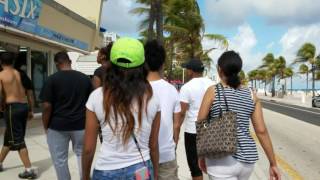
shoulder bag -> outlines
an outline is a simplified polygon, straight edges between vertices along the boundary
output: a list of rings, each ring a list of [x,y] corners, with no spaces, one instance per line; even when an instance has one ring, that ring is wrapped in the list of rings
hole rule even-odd
[[[136,170],[135,175],[136,180],[149,180],[154,179],[151,176],[151,174],[149,170],[146,162],[143,157],[142,152],[137,139],[134,133],[133,132],[132,136],[138,150],[143,161],[144,167],[140,168],[141,169]]]
[[[218,84],[216,87],[216,92],[218,96],[219,110],[219,117],[212,118],[209,113],[208,119],[200,122],[196,122],[196,127],[197,135],[196,139],[197,151],[199,157],[215,158],[221,158],[226,156],[235,154],[237,150],[237,113],[230,110],[228,106],[227,100],[224,93],[224,89],[222,84]],[[222,90],[222,93],[224,98],[224,102],[226,106],[226,110],[224,113],[221,105],[220,92],[219,85]]]

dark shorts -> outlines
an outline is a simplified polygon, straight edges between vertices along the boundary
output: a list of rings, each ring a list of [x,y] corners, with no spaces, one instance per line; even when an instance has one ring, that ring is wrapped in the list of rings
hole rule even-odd
[[[6,108],[4,114],[5,124],[6,122],[6,128],[4,138],[4,143],[3,145],[8,147],[13,151],[20,150],[24,148],[26,148],[26,146],[24,138],[25,138],[26,124],[28,116],[28,104],[24,103],[11,103],[6,105]]]
[[[196,144],[196,134],[186,133],[186,131],[184,135],[185,139],[185,147],[187,158],[188,165],[190,169],[192,178],[193,177],[197,177],[202,176],[202,172],[199,167],[198,164],[198,160]]]

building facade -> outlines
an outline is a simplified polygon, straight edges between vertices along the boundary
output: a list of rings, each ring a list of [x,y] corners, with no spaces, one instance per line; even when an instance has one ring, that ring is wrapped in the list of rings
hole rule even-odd
[[[35,89],[36,105],[40,106],[38,96],[43,85],[48,76],[56,71],[53,61],[53,57],[56,52],[61,51],[77,52],[83,54],[87,54],[101,47],[103,43],[103,36],[100,32],[100,17],[102,5],[102,0],[79,0],[75,1],[65,0],[0,0],[0,53],[7,51],[12,51],[17,53],[16,66],[26,71],[26,72],[32,80]]]

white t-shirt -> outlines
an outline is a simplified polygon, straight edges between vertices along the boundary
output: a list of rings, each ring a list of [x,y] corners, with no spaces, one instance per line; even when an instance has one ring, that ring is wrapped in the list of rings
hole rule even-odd
[[[180,91],[180,101],[189,104],[189,109],[187,110],[184,122],[185,124],[185,132],[189,133],[196,134],[196,127],[195,123],[197,120],[198,113],[202,102],[203,97],[205,93],[208,88],[209,87],[214,84],[214,82],[207,78],[203,77],[199,78],[194,78],[188,82],[184,85],[182,87]]]
[[[181,110],[178,92],[175,87],[164,80],[163,79],[155,81],[149,81],[153,89],[153,93],[157,96],[160,102],[161,106],[161,121],[159,135],[159,152],[160,156],[159,161],[161,163],[167,162],[175,160],[175,143],[173,137],[173,113],[179,113]]]
[[[103,140],[96,162],[95,169],[100,170],[113,170],[122,168],[130,166],[139,163],[143,161],[140,155],[136,145],[133,140],[133,138],[130,138],[128,144],[124,146],[123,143],[121,134],[116,132],[117,136],[113,133],[109,125],[105,123],[105,112],[103,106],[103,88],[99,88],[92,92],[88,100],[86,105],[87,109],[95,113],[100,123],[102,132]],[[138,128],[138,110],[136,109],[134,110],[135,122],[136,125],[135,130],[135,135],[139,143],[143,156],[146,161],[150,159],[149,139],[151,131],[152,124],[155,117],[156,113],[160,111],[160,103],[156,96],[153,96],[150,100],[147,106],[147,115],[145,110],[143,111],[142,122],[140,131]],[[114,128],[114,123],[113,119],[114,115],[111,115],[111,123]],[[121,127],[121,120],[118,115],[119,127]]]

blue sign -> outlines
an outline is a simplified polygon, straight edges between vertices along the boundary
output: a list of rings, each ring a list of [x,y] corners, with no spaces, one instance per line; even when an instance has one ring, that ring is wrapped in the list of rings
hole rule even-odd
[[[66,36],[60,33],[54,31],[47,28],[38,26],[36,34],[40,36],[44,37],[51,40],[59,42],[72,46],[82,49],[87,50],[88,48],[88,44],[83,42]]]
[[[30,33],[34,32],[37,26],[42,4],[41,0],[1,0],[0,3],[0,23],[4,25],[9,26],[23,30]]]
[[[41,0],[0,0],[0,24],[7,26],[13,27],[20,30],[37,35],[41,36],[48,39],[62,43],[82,49],[88,50],[88,44],[84,42],[68,37],[62,34],[49,29],[38,25],[38,19],[39,19],[42,6]]]

